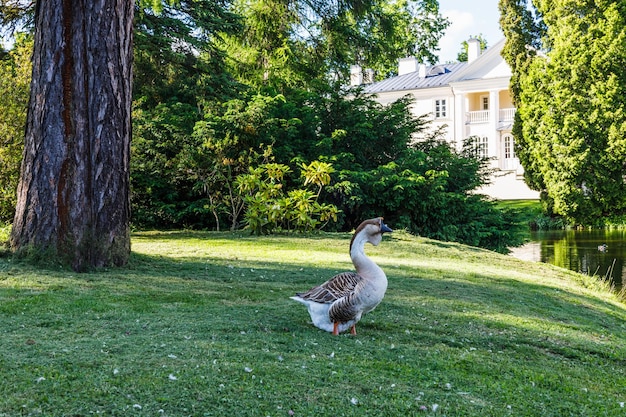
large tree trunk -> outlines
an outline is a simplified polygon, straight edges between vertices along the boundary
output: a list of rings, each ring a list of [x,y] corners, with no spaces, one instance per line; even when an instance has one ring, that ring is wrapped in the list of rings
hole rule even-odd
[[[126,264],[130,253],[129,210],[129,169],[131,126],[132,44],[133,0],[38,0],[37,4],[31,92],[16,212],[11,237],[11,245],[14,252],[35,251],[63,257],[78,272],[94,267]]]

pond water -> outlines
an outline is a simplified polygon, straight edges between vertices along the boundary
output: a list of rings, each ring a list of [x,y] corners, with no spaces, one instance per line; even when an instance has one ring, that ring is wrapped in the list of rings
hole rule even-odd
[[[618,289],[626,284],[626,270],[624,266],[626,259],[626,230],[560,230],[556,231],[545,231],[531,232],[530,242],[521,247],[511,249],[511,255],[524,260],[548,263],[589,275],[595,275],[611,279]]]

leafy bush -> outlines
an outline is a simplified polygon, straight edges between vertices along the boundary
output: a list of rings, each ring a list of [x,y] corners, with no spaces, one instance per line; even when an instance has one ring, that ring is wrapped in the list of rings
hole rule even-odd
[[[359,171],[345,171],[340,174],[341,191],[337,185],[333,189],[355,221],[362,218],[384,215],[388,222],[398,228],[405,228],[412,232],[423,236],[445,241],[455,241],[506,253],[509,246],[515,246],[523,243],[523,233],[526,229],[515,210],[502,210],[483,196],[474,194],[473,190],[484,182],[486,163],[467,154],[457,153],[445,142],[431,138],[406,150],[398,160],[365,172]]]
[[[287,165],[272,163],[262,165],[256,168],[250,168],[249,173],[238,176],[235,182],[236,187],[243,196],[246,207],[244,218],[246,226],[253,234],[267,234],[280,230],[306,232],[323,228],[331,219],[336,221],[338,211],[335,205],[319,203],[318,198],[323,186],[330,182],[331,165],[315,161],[308,165],[303,165],[302,174],[305,178],[305,184],[314,184],[319,186],[318,194],[306,189],[295,189],[285,192],[283,180],[290,169]]]
[[[397,228],[405,228],[414,233],[442,240],[456,241],[503,252],[522,241],[520,231],[525,228],[514,212],[498,209],[493,203],[472,191],[486,183],[489,174],[487,161],[478,159],[470,147],[458,152],[441,140],[439,131],[427,133],[428,123],[424,117],[415,117],[411,112],[411,100],[407,97],[385,106],[359,93],[325,87],[309,91],[286,91],[282,94],[260,93],[245,94],[205,113],[194,125],[192,107],[174,106],[167,117],[155,113],[138,126],[143,135],[134,145],[147,154],[142,161],[147,170],[135,172],[135,184],[140,183],[136,173],[141,172],[155,184],[145,184],[143,195],[157,207],[145,203],[147,217],[174,227],[185,226],[218,228],[228,221],[232,230],[239,228],[241,223],[254,234],[265,234],[275,231],[352,230],[364,219],[382,215]],[[167,134],[161,143],[157,135]],[[159,174],[150,178],[148,170]]]

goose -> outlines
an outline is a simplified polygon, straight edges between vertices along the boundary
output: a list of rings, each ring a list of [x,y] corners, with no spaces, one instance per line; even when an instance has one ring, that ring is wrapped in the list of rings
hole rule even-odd
[[[383,300],[387,287],[387,279],[383,270],[364,254],[364,248],[366,241],[376,246],[381,242],[383,233],[393,232],[385,223],[381,217],[363,221],[357,228],[350,242],[350,256],[357,272],[341,272],[322,284],[290,298],[307,306],[308,311],[314,325],[322,330],[330,332],[335,335],[350,329],[352,335],[356,335],[356,323],[361,319],[362,315],[371,311]]]

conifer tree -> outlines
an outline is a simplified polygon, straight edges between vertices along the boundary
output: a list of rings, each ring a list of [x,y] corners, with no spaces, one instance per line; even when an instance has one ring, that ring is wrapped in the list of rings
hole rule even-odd
[[[521,162],[526,170],[530,185],[543,192],[554,213],[564,216],[574,223],[587,225],[602,223],[607,217],[626,215],[626,104],[623,99],[626,92],[626,11],[621,2],[600,1],[591,3],[568,0],[547,0],[536,2],[537,12],[545,26],[544,36],[537,36],[542,31],[522,30],[530,26],[525,3],[501,0],[502,26],[509,46],[505,51],[505,55],[514,72],[512,88],[517,109],[515,132]]]

